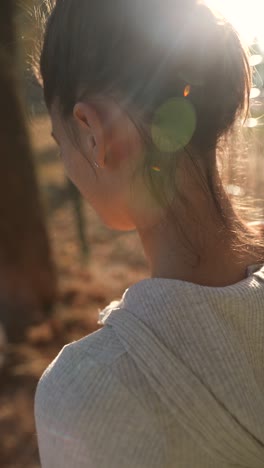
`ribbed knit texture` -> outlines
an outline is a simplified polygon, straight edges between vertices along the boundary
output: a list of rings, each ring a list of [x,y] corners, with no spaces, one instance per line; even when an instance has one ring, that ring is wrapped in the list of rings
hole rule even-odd
[[[157,278],[143,280],[126,290],[121,300],[112,302],[100,315],[104,326],[101,330],[66,346],[45,371],[38,384],[35,400],[35,416],[42,468],[227,468],[231,467],[264,468],[264,266],[256,271],[252,270],[250,276],[237,284],[226,287],[205,287],[177,280]]]

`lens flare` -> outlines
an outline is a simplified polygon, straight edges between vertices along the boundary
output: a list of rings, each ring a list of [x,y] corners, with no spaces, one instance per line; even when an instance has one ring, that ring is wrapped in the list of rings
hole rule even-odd
[[[249,63],[251,67],[254,67],[262,63],[263,62],[263,58],[262,55],[258,54],[254,54],[249,57]]]
[[[160,167],[157,166],[153,166],[151,167],[153,171],[158,172],[162,171],[161,170]]]
[[[184,97],[190,96],[189,95],[191,90],[191,86],[189,85],[187,85],[184,90]]]
[[[251,87],[250,98],[250,99],[254,99],[260,96],[261,94],[261,90],[259,88],[255,87],[253,87],[252,89]]]
[[[258,120],[255,118],[248,118],[245,123],[244,126],[249,128],[253,128],[257,126],[258,124]]]
[[[156,110],[152,123],[151,131],[153,142],[160,152],[175,152],[183,148],[190,143],[196,127],[196,113],[193,105],[187,100],[183,98],[173,98],[167,101]]]
[[[263,28],[263,24],[264,4],[263,0],[205,0],[205,3],[214,10],[218,11],[232,24],[246,43],[250,45],[254,41],[257,36],[260,41],[264,39]]]

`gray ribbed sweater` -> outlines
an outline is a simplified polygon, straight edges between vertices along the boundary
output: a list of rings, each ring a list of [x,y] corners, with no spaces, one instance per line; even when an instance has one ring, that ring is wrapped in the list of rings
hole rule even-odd
[[[231,467],[264,468],[264,266],[256,271],[252,270],[245,280],[229,287],[205,287],[177,280],[156,278],[143,280],[126,290],[121,300],[113,302],[100,314],[104,327],[91,335],[65,346],[40,379],[35,396],[35,416],[42,468],[224,468]]]

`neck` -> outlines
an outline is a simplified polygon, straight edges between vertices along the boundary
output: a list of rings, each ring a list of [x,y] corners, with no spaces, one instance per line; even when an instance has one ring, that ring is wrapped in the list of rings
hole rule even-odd
[[[187,208],[175,205],[174,216],[169,212],[158,222],[138,231],[149,265],[152,277],[168,278],[181,280],[207,286],[227,286],[240,281],[246,277],[246,269],[249,265],[260,262],[260,258],[255,254],[253,246],[244,249],[234,248],[238,241],[237,235],[233,226],[237,223],[245,235],[247,231],[247,226],[243,225],[235,213],[228,198],[223,191],[221,195],[221,202],[228,222],[223,224],[212,199],[196,188],[192,187],[192,190],[188,191],[188,203]]]

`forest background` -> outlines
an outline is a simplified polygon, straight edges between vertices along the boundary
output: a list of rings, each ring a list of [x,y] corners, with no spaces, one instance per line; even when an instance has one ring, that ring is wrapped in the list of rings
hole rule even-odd
[[[91,207],[82,201],[77,191],[67,179],[55,145],[50,136],[51,127],[42,96],[42,91],[31,70],[30,57],[34,51],[38,32],[34,15],[34,9],[39,3],[35,0],[23,0],[17,8],[16,21],[19,50],[19,70],[17,83],[24,103],[26,118],[33,150],[35,171],[40,190],[41,199],[44,209],[46,223],[58,280],[58,297],[54,308],[50,317],[40,323],[28,324],[21,339],[8,344],[0,374],[0,429],[1,433],[0,456],[0,468],[40,468],[33,414],[33,402],[37,381],[44,370],[65,344],[78,339],[97,329],[98,312],[113,300],[120,298],[127,287],[147,276],[149,272],[137,234],[133,232],[123,233],[110,230],[105,227]],[[254,77],[251,98],[251,114],[245,123],[244,127],[235,134],[230,142],[229,152],[233,155],[232,162],[227,168],[232,183],[228,183],[228,189],[235,201],[258,209],[249,208],[245,214],[247,221],[264,221],[264,117],[264,56],[257,42],[250,45],[251,63],[254,67]],[[241,164],[241,169],[236,166]]]

